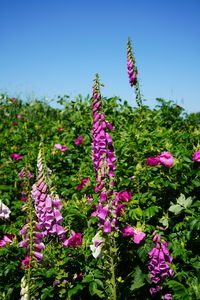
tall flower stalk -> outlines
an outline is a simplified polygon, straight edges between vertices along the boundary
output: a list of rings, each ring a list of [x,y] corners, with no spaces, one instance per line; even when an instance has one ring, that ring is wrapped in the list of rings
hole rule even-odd
[[[100,83],[98,74],[96,74],[96,78],[94,80],[92,100],[92,112],[93,122],[91,134],[92,134],[92,157],[96,180],[95,189],[94,187],[95,192],[99,194],[99,202],[96,208],[92,215],[98,217],[98,225],[99,229],[94,238],[92,239],[93,243],[90,247],[95,258],[97,258],[101,255],[104,255],[104,262],[107,261],[107,271],[109,275],[108,283],[110,292],[110,299],[115,300],[117,299],[117,279],[116,275],[117,255],[118,250],[116,242],[116,238],[119,233],[119,219],[126,207],[125,202],[128,202],[131,197],[131,193],[127,191],[121,192],[114,192],[115,181],[114,174],[116,168],[115,164],[116,160],[112,137],[108,132],[113,130],[113,126],[105,119],[105,115],[102,111],[102,103],[100,89],[101,83]],[[142,240],[145,235],[141,238]]]
[[[138,76],[138,71],[137,69],[135,60],[134,55],[132,48],[132,44],[130,39],[129,37],[127,44],[127,69],[129,80],[130,85],[135,88],[136,100],[137,105],[140,107],[142,106],[142,96],[140,90]]]

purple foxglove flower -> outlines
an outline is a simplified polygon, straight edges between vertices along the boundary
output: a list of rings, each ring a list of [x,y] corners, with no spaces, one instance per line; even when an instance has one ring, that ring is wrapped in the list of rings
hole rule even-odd
[[[104,225],[103,229],[104,233],[110,233],[111,231],[111,224],[109,220],[106,220],[104,224]]]
[[[105,221],[106,218],[108,214],[108,207],[101,207],[103,208],[99,208],[97,212],[97,217],[102,220]]]
[[[107,197],[106,192],[102,191],[100,194],[100,202],[103,203],[101,204],[106,203]]]

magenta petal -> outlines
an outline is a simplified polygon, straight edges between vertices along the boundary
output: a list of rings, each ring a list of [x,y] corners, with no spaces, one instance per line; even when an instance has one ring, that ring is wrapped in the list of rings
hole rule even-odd
[[[133,239],[134,243],[138,244],[143,240],[146,235],[145,233],[141,232],[137,233],[135,233]]]
[[[104,224],[104,225],[103,229],[104,233],[110,233],[111,231],[111,224],[109,220],[107,220]]]

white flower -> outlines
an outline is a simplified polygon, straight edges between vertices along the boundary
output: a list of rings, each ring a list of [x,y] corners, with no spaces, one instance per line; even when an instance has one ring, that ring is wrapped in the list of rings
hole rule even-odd
[[[98,258],[100,256],[103,245],[103,243],[106,241],[101,237],[101,233],[100,231],[93,237],[92,241],[93,243],[94,244],[90,245],[90,248],[92,252],[92,254],[94,258]]]
[[[9,208],[0,200],[0,219],[8,219],[9,217],[10,212],[11,212]]]

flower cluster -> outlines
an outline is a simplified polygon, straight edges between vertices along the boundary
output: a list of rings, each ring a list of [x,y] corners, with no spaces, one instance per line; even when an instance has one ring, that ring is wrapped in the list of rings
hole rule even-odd
[[[41,232],[37,232],[38,228],[38,224],[36,224],[34,228],[31,228],[31,224],[27,223],[28,224],[24,225],[20,231],[20,233],[23,237],[23,242],[22,240],[19,244],[19,247],[22,247],[27,249],[29,253],[30,251],[33,253],[30,253],[36,260],[38,263],[42,263],[43,261],[43,255],[41,252],[45,247],[44,243],[42,241],[44,234]],[[29,266],[30,256],[29,254],[22,262],[23,265],[24,263],[24,267],[28,267]],[[32,233],[33,233],[32,239],[30,236]],[[33,229],[33,232],[30,232],[32,231]]]
[[[135,64],[135,60],[133,54],[132,47],[130,39],[129,38],[127,45],[127,69],[129,78],[129,82],[131,86],[131,87],[137,84],[137,68]]]
[[[34,200],[36,213],[38,220],[38,229],[41,230],[40,234],[43,235],[42,238],[49,235],[54,235],[58,236],[63,243],[64,247],[81,245],[82,242],[80,233],[72,233],[72,235],[68,240],[65,235],[66,231],[62,225],[63,219],[62,215],[60,211],[62,207],[59,197],[54,191],[51,185],[51,181],[49,177],[49,171],[44,160],[43,150],[41,148],[38,155],[37,165],[38,171],[37,182],[33,185],[31,193],[32,199]]]
[[[163,165],[166,167],[170,167],[173,166],[174,162],[174,159],[170,152],[166,152],[168,151],[164,152],[161,152],[161,154],[155,157],[148,157],[146,160],[147,165],[150,166],[154,166],[162,164]]]
[[[200,162],[200,150],[199,150],[195,152],[194,153],[192,159],[195,161]]]
[[[110,186],[114,186],[113,176],[114,178],[114,172],[116,168],[115,165],[116,158],[114,154],[114,150],[112,138],[106,130],[107,129],[112,130],[113,128],[110,123],[105,121],[105,117],[103,113],[100,112],[101,104],[101,99],[99,78],[97,73],[95,83],[93,87],[92,106],[92,111],[93,121],[92,132],[91,130],[93,140],[92,145],[93,149],[92,152],[93,156],[92,158],[96,176],[96,181],[95,192],[102,192],[106,184]]]
[[[38,171],[37,182],[33,185],[31,193],[32,198],[35,204],[36,215],[38,219],[38,229],[42,231],[41,233],[43,237],[49,235],[58,235],[63,242],[65,239],[65,234],[66,230],[61,225],[63,220],[62,215],[60,211],[62,207],[59,197],[54,192],[51,188],[51,183],[50,179],[48,175],[48,169],[45,162],[43,158],[43,151],[41,147],[38,156],[37,165]]]
[[[0,219],[8,219],[11,212],[9,208],[0,200]]]
[[[156,284],[156,287],[150,289],[150,293],[153,294],[157,293],[160,289],[160,285],[157,285],[161,280],[163,278],[173,275],[173,270],[169,267],[168,263],[171,263],[173,259],[169,254],[168,247],[168,245],[166,241],[162,241],[160,235],[156,235],[154,232],[153,237],[153,242],[156,246],[149,251],[149,256],[151,259],[149,263],[148,269],[150,270],[150,280],[155,284]]]

